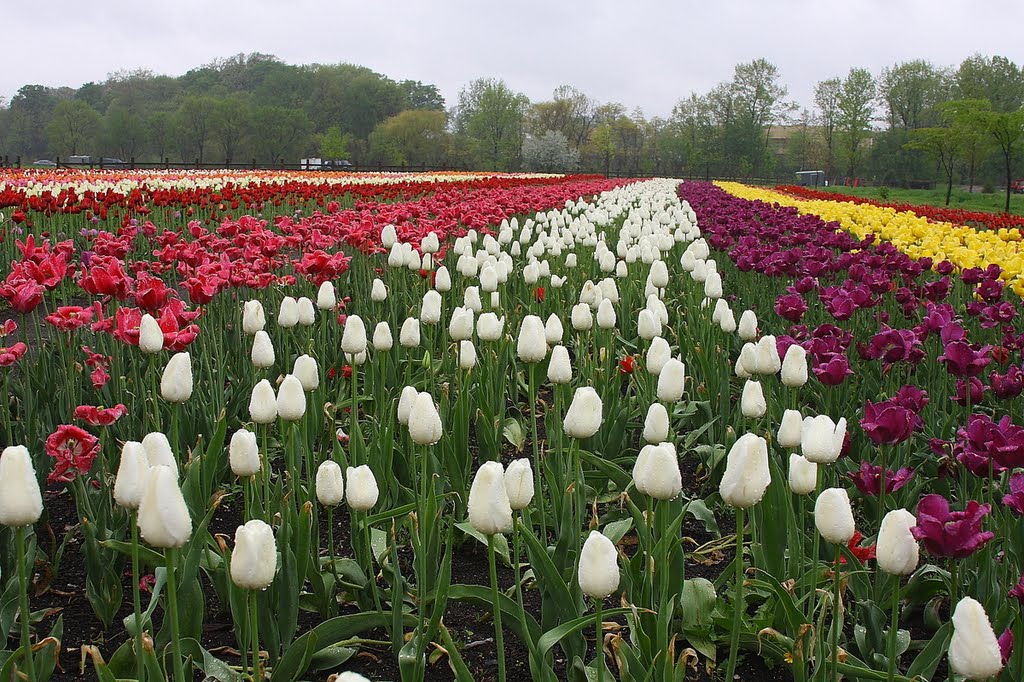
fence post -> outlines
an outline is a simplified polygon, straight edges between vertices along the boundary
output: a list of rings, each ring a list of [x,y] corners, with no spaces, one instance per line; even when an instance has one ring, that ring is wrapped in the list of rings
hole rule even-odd
[[[135,164],[135,159],[133,155],[131,158],[130,156],[130,167],[131,171],[136,169]]]
[[[257,163],[255,158],[253,158],[252,161],[252,169],[254,170],[256,169],[256,165]]]

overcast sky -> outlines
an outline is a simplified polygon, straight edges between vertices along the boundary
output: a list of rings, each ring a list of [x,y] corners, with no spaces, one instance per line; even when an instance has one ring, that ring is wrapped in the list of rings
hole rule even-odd
[[[499,77],[534,101],[548,99],[556,85],[572,84],[601,102],[614,101],[642,109],[649,116],[670,114],[674,102],[694,91],[702,93],[731,76],[735,64],[764,57],[778,65],[791,98],[810,108],[814,83],[863,65],[876,74],[885,66],[920,57],[941,65],[954,65],[973,53],[1006,56],[1019,64],[1024,62],[1024,0],[844,0],[713,0],[683,1],[540,0],[491,2],[484,0],[359,1],[327,0],[175,0],[171,3],[128,0],[11,2],[3,8],[3,33],[19,47],[6,53],[6,67],[0,71],[0,94],[10,99],[23,84],[77,87],[121,69],[143,68],[174,76],[220,57],[253,52],[271,53],[290,64],[356,62],[397,80],[412,79],[436,84],[451,106],[463,84],[478,77]]]

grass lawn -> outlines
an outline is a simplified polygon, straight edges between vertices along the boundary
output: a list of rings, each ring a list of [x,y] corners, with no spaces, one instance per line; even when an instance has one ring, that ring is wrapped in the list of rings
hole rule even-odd
[[[873,187],[830,187],[823,189],[837,193],[886,201],[939,206],[945,206],[945,188],[925,190]],[[971,193],[954,188],[950,200],[949,207],[968,210],[1002,212],[1005,198],[1005,192],[996,192],[992,194],[984,194],[979,192]],[[1011,199],[1011,213],[1024,216],[1024,194],[1012,194]],[[887,191],[887,197],[883,198],[882,193]]]

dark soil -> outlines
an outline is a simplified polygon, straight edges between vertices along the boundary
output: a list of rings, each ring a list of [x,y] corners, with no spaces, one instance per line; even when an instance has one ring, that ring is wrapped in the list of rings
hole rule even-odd
[[[128,638],[121,620],[131,613],[131,570],[123,576],[125,603],[107,631],[96,618],[85,595],[85,566],[80,549],[80,534],[70,541],[56,579],[47,580],[47,567],[38,565],[33,609],[51,609],[51,613],[38,629],[45,634],[60,613],[65,622],[60,664],[52,679],[95,679],[91,661],[83,660],[82,645],[95,645],[106,659]],[[497,680],[496,651],[491,613],[487,608],[451,600],[443,620],[476,680]],[[714,539],[699,522],[689,517],[681,532],[688,552],[687,576],[715,579],[732,559],[732,551],[726,547],[694,552]],[[207,606],[202,645],[232,666],[240,663],[230,615],[217,599],[215,589],[204,584]],[[452,584],[489,585],[487,555],[483,546],[471,539],[456,547],[452,570]],[[45,496],[49,530],[42,530],[39,541],[48,553],[77,522],[73,500],[66,492],[50,492]],[[389,646],[363,645],[358,654],[342,666],[374,680],[398,680],[401,676]],[[756,655],[749,654],[741,662],[735,679],[747,682],[765,682],[791,679],[783,667],[770,667]],[[530,680],[527,649],[507,628],[504,633],[508,681]],[[214,534],[232,535],[242,514],[229,497],[216,512],[209,530]],[[683,475],[688,494],[699,495],[705,486],[695,458],[683,458]],[[343,505],[336,511],[335,541],[343,556],[350,547],[348,512]],[[443,653],[427,668],[426,681],[455,679]],[[696,662],[685,679],[709,682],[722,679],[723,670],[707,671],[705,661]],[[301,612],[298,624],[301,633],[321,622],[317,613]],[[528,611],[539,613],[539,594],[528,586],[523,595]],[[499,563],[498,576],[502,590],[512,587],[512,570]],[[729,535],[734,527],[733,517],[721,515],[717,518],[722,535]],[[559,659],[560,649],[554,649],[558,678],[566,679],[567,661]],[[586,634],[590,643],[588,661],[597,656],[592,630]],[[388,636],[382,631],[363,633],[367,639],[386,640]],[[326,543],[327,532],[326,519],[321,515],[321,537]],[[327,671],[310,675],[305,679],[326,679]],[[620,633],[627,637],[625,620],[618,620]],[[628,554],[632,552],[628,535],[623,543]],[[718,659],[724,662],[728,652],[720,649]],[[355,605],[343,607],[343,612],[355,612]],[[612,598],[606,605],[609,609],[619,604]],[[511,447],[504,460],[516,455]],[[154,619],[158,622],[162,615],[158,609]]]

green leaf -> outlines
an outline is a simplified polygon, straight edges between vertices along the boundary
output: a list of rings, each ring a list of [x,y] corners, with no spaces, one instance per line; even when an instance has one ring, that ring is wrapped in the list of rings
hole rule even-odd
[[[522,452],[524,448],[526,440],[526,435],[524,430],[519,421],[510,417],[505,420],[503,427],[503,435],[508,442],[515,446],[518,452]]]
[[[712,534],[714,538],[719,539],[721,535],[716,517],[703,500],[695,499],[688,503],[687,508],[687,513],[703,523],[706,531]]]
[[[681,601],[685,608],[682,609],[682,622],[684,628],[705,627],[711,625],[711,615],[717,602],[718,596],[713,584],[703,577],[684,580]]]
[[[581,630],[586,627],[595,625],[595,614],[587,614],[558,626],[544,633],[538,641],[537,646],[538,655],[543,656],[555,645],[564,638]],[[615,608],[602,611],[602,620],[627,614],[631,610],[624,608]]]
[[[350,646],[340,645],[331,645],[315,653],[311,659],[308,668],[310,670],[327,670],[336,668],[342,665],[357,653],[357,649]]]
[[[494,543],[496,552],[504,561],[507,566],[511,564],[508,542],[506,537],[502,534],[496,534],[494,538]],[[484,547],[488,546],[487,536],[476,530],[468,520],[454,525],[466,534],[478,540]]]
[[[907,676],[911,678],[920,677],[927,680],[932,678],[943,656],[948,649],[949,642],[952,637],[952,623],[947,621],[936,633],[930,641],[914,660],[907,672]]]
[[[455,677],[456,682],[474,682],[474,678],[465,662],[462,658],[457,645],[453,640],[448,629],[441,624],[439,630],[441,637],[441,642],[448,654],[449,665]]]

